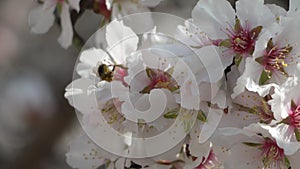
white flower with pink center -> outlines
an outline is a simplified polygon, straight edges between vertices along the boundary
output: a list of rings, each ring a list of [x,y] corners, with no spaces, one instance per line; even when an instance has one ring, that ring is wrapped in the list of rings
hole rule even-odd
[[[225,66],[229,66],[232,62],[234,57],[238,66],[247,57],[251,56],[255,48],[256,42],[263,28],[267,28],[271,23],[275,22],[275,17],[269,8],[265,5],[263,0],[248,1],[246,0],[240,0],[236,2],[236,12],[227,0],[222,0],[217,2],[213,0],[200,0],[194,8],[192,12],[192,19],[187,21],[184,26],[179,26],[179,33],[178,37],[181,39],[193,48],[200,48],[206,46],[213,45],[222,48],[222,54],[220,58]],[[241,69],[243,69],[243,65]]]
[[[299,88],[300,90],[299,79],[299,64],[297,67],[297,72],[295,76],[287,79],[287,81],[280,86],[276,85],[274,93],[271,100],[269,102],[271,108],[274,113],[274,117],[277,122],[277,125],[268,126],[264,126],[272,135],[276,140],[279,146],[285,149],[287,153],[292,154],[299,150],[300,146],[299,129],[299,123],[300,115],[299,113],[300,97]]]
[[[269,29],[262,33],[261,37],[257,41],[255,50],[253,54],[253,58],[247,58],[246,61],[245,70],[237,81],[237,85],[234,89],[233,97],[235,97],[246,89],[257,92],[264,92],[267,87],[261,87],[258,85],[263,85],[267,86],[267,84],[273,85],[271,83],[281,84],[286,81],[287,78],[295,74],[295,68],[299,61],[299,54],[300,50],[299,43],[299,39],[297,35],[300,28],[300,21],[299,17],[286,17],[282,18],[279,24],[275,24]]]
[[[29,24],[31,28],[31,32],[39,34],[48,32],[55,20],[55,12],[57,11],[60,16],[60,22],[62,27],[62,31],[58,39],[58,41],[63,48],[67,48],[72,44],[73,38],[73,29],[71,21],[70,12],[71,8],[79,12],[80,8],[79,6],[80,0],[44,0],[43,5],[39,5],[37,8],[32,10],[29,15]]]
[[[287,149],[283,148],[278,144],[277,140],[272,137],[268,130],[264,129],[264,125],[257,124],[253,124],[240,131],[242,132],[239,136],[237,140],[233,141],[236,143],[229,147],[230,155],[226,163],[229,168],[241,168],[246,169],[259,168],[264,169],[262,168],[283,169],[287,169],[291,167],[294,168],[299,164],[299,160],[296,160],[299,155],[299,152],[294,153],[290,154]]]

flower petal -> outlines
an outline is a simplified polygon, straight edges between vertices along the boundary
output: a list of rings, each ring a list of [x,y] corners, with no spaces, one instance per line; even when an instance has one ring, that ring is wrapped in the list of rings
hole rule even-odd
[[[251,0],[253,1],[245,0],[240,0],[236,2],[237,17],[241,20],[246,22],[241,24],[247,24],[251,26],[253,28],[259,26],[267,27],[268,26],[272,23],[275,22],[275,17],[271,11],[268,7],[264,5],[264,0]]]
[[[295,13],[299,11],[300,9],[300,1],[298,0],[290,0],[289,3],[289,13]]]
[[[53,13],[55,9],[55,6],[52,7],[48,9],[46,9],[42,6],[38,6],[37,8],[32,10],[29,15],[28,21],[31,28],[31,32],[33,33],[42,34],[48,32],[50,28],[53,24],[55,19],[55,17]]]
[[[70,84],[66,87],[65,98],[67,98],[69,102],[69,104],[73,106],[75,108],[80,112],[84,114],[87,113],[91,113],[92,111],[92,109],[96,109],[98,107],[97,105],[96,98],[93,96],[89,96],[88,91],[88,89],[92,83],[91,79],[81,78],[76,80],[75,80]]]
[[[224,0],[219,0],[216,4],[216,0],[200,0],[194,8],[192,12],[192,17],[196,25],[213,39],[224,39],[228,36],[222,31],[226,31],[227,26],[233,26],[235,22],[235,12],[231,5],[228,1]]]
[[[62,9],[60,17],[61,21],[62,31],[58,39],[58,41],[62,47],[66,49],[67,48],[72,44],[73,38],[73,29],[70,16],[69,5],[65,3],[62,3]]]
[[[152,8],[157,6],[162,0],[140,0],[140,3],[144,6]]]
[[[137,49],[138,40],[139,40],[135,33],[129,27],[125,26],[122,22],[115,20],[114,20],[107,26],[106,31],[106,38],[108,45],[108,50],[109,52],[112,56],[117,64],[121,64],[125,62],[125,58],[128,56]]]
[[[215,83],[217,82],[223,77],[225,68],[229,65],[225,64],[224,63],[222,60],[222,56],[221,52],[217,47],[213,46],[208,46],[201,48],[202,49],[196,51],[198,56],[199,56],[200,61],[203,63],[204,69],[201,73],[203,75],[199,77],[200,81],[203,81],[211,83]]]
[[[71,7],[72,8],[76,10],[78,13],[80,10],[80,5],[79,7],[80,0],[68,0],[69,4]]]
[[[207,141],[213,134],[217,128],[222,117],[223,113],[223,111],[218,109],[212,109],[214,108],[210,109],[209,114],[208,112],[207,122],[204,123],[202,128],[201,131],[199,138],[199,143],[203,143]]]
[[[79,58],[81,62],[91,66],[89,67],[93,68],[96,67],[96,66],[103,58],[107,56],[107,53],[100,49],[92,48],[85,50],[81,53],[80,58]]]
[[[105,158],[116,158],[112,156],[114,155],[110,155],[97,147],[86,135],[82,135],[71,142],[69,151],[66,155],[66,160],[68,164],[74,168],[83,169],[94,169],[106,163]]]
[[[279,125],[275,127],[263,126],[264,129],[265,127],[276,140],[277,144],[277,145],[283,149],[284,149],[284,154],[287,155],[292,155],[298,151],[300,147],[300,142],[297,141],[294,135],[294,127],[284,124],[279,124]]]
[[[240,144],[238,144],[232,148],[230,156],[228,160],[228,166],[233,169],[249,169],[260,168],[258,169],[264,168],[260,159],[261,155],[261,152],[255,147],[250,147],[246,145]]]

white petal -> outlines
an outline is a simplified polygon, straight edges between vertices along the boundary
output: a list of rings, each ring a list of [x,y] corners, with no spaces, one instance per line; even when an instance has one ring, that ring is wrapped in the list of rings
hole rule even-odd
[[[118,169],[124,169],[125,167],[125,158],[119,158],[115,163],[115,168]]]
[[[199,92],[200,92],[198,88],[197,83],[194,78],[188,78],[182,85],[180,89],[180,96],[181,94],[180,102],[180,106],[189,110],[199,110],[200,108],[200,99]]]
[[[112,95],[112,88],[111,83],[105,81],[101,81],[96,85],[98,86],[93,86],[89,87],[88,91],[89,93],[89,95],[93,95],[97,96],[97,98],[98,102],[103,103],[104,103],[113,98]]]
[[[62,3],[62,9],[60,17],[61,21],[62,31],[58,39],[58,41],[63,48],[67,48],[72,44],[73,38],[73,29],[70,16],[69,5],[65,3]]]
[[[196,51],[198,56],[199,56],[200,62],[202,62],[204,66],[204,71],[203,69],[204,76],[198,78],[200,78],[202,82],[203,81],[211,83],[215,83],[217,82],[223,77],[225,68],[229,65],[224,65],[222,61],[222,55],[219,49],[213,46],[207,46],[202,48],[201,49]]]
[[[297,151],[296,153],[291,156],[288,157],[289,161],[290,161],[291,169],[298,168],[300,165],[300,159],[299,161],[300,155],[300,151]]]
[[[211,100],[211,101],[212,104],[216,104],[219,108],[223,109],[227,108],[226,101],[227,97],[226,99],[226,95],[225,91],[221,90],[218,91],[220,92],[218,92],[216,97]]]
[[[125,26],[122,22],[115,20],[114,19],[106,28],[106,38],[108,45],[108,50],[114,59],[118,64],[121,64],[125,62],[125,58],[129,56],[132,52],[136,51],[137,47],[138,41],[139,40],[135,33],[129,27]]]
[[[96,66],[103,58],[107,56],[106,52],[102,51],[104,50],[94,48],[90,48],[90,49],[85,50],[81,53],[80,58],[79,58],[81,62],[91,66],[89,67],[93,68],[96,67]]]
[[[68,164],[74,168],[83,169],[93,169],[105,164],[105,158],[109,158],[108,153],[104,153],[104,151],[100,150],[86,135],[82,135],[71,142],[69,151],[66,155],[66,160]]]
[[[284,150],[285,155],[291,155],[298,151],[300,147],[300,142],[297,141],[294,135],[294,127],[284,124],[279,124],[279,125],[275,127],[271,127],[265,126],[264,127],[269,130],[270,134],[275,138],[277,143],[279,147],[283,148]]]
[[[67,98],[69,102],[70,106],[71,105],[79,111],[79,112],[84,113],[91,113],[93,109],[96,109],[97,107],[97,103],[95,97],[96,96],[89,96],[88,93],[88,89],[89,87],[92,83],[93,82],[88,79],[83,78],[75,80],[73,82],[66,87],[65,98]]]
[[[108,10],[111,10],[113,4],[113,0],[105,0],[105,4]]]
[[[157,6],[162,0],[140,0],[140,2],[143,6],[150,7],[152,8]]]
[[[210,45],[212,45],[212,42],[206,34],[206,33],[203,32],[199,30],[199,28],[195,25],[193,23],[192,19],[190,19],[185,21],[185,25],[184,26],[180,25],[177,28],[175,36],[176,38],[177,39],[186,44],[193,47],[200,47]]]
[[[144,6],[134,2],[125,0],[127,1],[118,1],[118,3],[113,3],[111,19],[123,19],[125,24],[130,27],[137,33],[142,33],[146,32],[150,30],[154,27],[154,25],[151,12],[148,8]],[[144,13],[142,14],[137,15],[133,15],[131,14],[136,14],[139,13]],[[131,15],[130,17],[126,17],[122,18],[124,16],[128,16],[126,15]],[[119,4],[121,7],[123,8],[119,8]]]
[[[218,109],[213,109],[212,107],[209,112],[207,118],[207,122],[204,123],[202,128],[201,131],[199,139],[199,143],[203,143],[207,141],[210,138],[217,128],[222,117],[223,113],[223,111]]]
[[[298,0],[290,0],[289,3],[289,13],[292,13],[299,12],[300,8],[300,1]]]
[[[76,67],[76,71],[81,77],[88,78],[92,73],[93,75],[93,72],[90,66],[91,65],[89,65],[82,63],[78,63],[78,65]]]
[[[246,145],[240,144],[238,144],[231,149],[231,153],[229,158],[228,161],[228,165],[229,165],[231,169],[255,169],[253,168],[261,169],[263,168],[261,159],[260,157],[262,156],[260,151],[258,148],[254,147],[250,147]]]
[[[262,97],[264,97],[270,93],[270,91],[274,85],[275,84],[270,83],[272,84],[263,85],[259,85],[256,83],[252,81],[250,81],[247,85],[246,87],[249,91],[256,92]]]
[[[232,94],[232,98],[238,97],[237,96],[245,91],[245,87],[251,82],[253,81],[257,83],[258,83],[260,76],[263,70],[263,66],[258,63],[250,57],[246,59],[246,64],[244,73],[238,78],[237,83],[237,84],[234,89],[234,93]]]
[[[280,121],[288,117],[289,111],[289,106],[287,106],[288,104],[291,100],[286,101],[286,92],[280,88],[278,85],[274,90],[274,94],[272,96],[272,100],[271,100],[268,102],[271,106],[271,110],[272,110],[274,114],[274,118],[279,121]]]
[[[270,23],[276,22],[275,21],[275,17],[268,7],[264,5],[264,0],[251,0],[253,1],[245,0],[240,0],[236,2],[236,6],[237,14],[238,18],[242,21],[247,22],[247,24],[249,24],[251,28],[253,28],[257,26],[262,26],[266,27],[270,25]]]
[[[282,16],[286,16],[287,15],[287,11],[282,7],[274,4],[266,4],[266,5],[271,11],[275,16],[277,18]]]
[[[53,24],[55,19],[55,17],[53,13],[55,9],[55,6],[51,7],[50,9],[46,9],[42,6],[38,6],[37,8],[32,10],[29,15],[28,21],[31,28],[31,32],[35,33],[40,34],[48,32],[50,28]]]
[[[78,12],[80,11],[80,5],[79,7],[80,1],[81,0],[68,0],[70,6]]]
[[[197,139],[192,139],[189,144],[189,148],[191,155],[193,155],[195,157],[205,158],[205,160],[208,156],[212,147],[212,146],[211,142],[208,141],[202,144],[199,143]]]
[[[112,81],[111,84],[111,93],[113,98],[117,98],[121,101],[130,101],[129,94],[129,88],[125,87],[122,83],[121,81]]]
[[[192,17],[198,27],[206,33],[213,39],[220,39],[227,38],[227,35],[221,30],[225,31],[228,26],[233,26],[235,22],[235,12],[234,10],[228,1],[224,0],[219,0],[216,4],[216,0],[200,0],[194,8],[192,12]]]

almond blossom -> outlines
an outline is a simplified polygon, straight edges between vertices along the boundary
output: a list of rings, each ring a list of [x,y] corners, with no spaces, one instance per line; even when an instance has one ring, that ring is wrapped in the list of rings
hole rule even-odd
[[[271,83],[282,84],[289,76],[293,76],[297,65],[299,61],[298,52],[299,54],[299,39],[295,35],[298,29],[299,25],[299,21],[298,17],[285,17],[287,18],[282,18],[279,24],[273,24],[272,28],[265,31],[258,40],[257,43],[256,50],[254,51],[253,58],[247,58],[244,72],[237,81],[237,85],[234,89],[234,93],[232,96],[234,97],[238,94],[244,91],[245,87],[250,90],[256,90],[252,87],[259,85],[262,85]]]
[[[58,41],[63,48],[67,48],[72,44],[73,38],[73,27],[71,22],[70,11],[72,9],[76,10],[77,12],[81,11],[79,6],[80,0],[45,0],[42,5],[40,5],[35,9],[32,10],[29,15],[29,24],[31,28],[31,32],[39,34],[42,34],[48,32],[51,27],[54,23],[55,19],[55,15],[57,12],[60,17],[60,22],[62,29],[62,31],[58,39]]]
[[[225,0],[218,1],[218,3],[212,0],[200,0],[194,8],[192,12],[192,19],[188,22],[191,22],[197,27],[192,26],[188,23],[183,27],[180,27],[180,32],[186,35],[185,40],[192,42],[191,47],[198,48],[209,45],[219,46],[222,50],[222,54],[220,58],[225,66],[229,66],[232,62],[234,57],[237,65],[238,65],[253,53],[257,39],[260,35],[263,28],[267,28],[271,23],[275,22],[275,17],[269,8],[265,6],[263,0],[257,0],[253,1],[241,0],[236,2],[236,12],[229,3]],[[249,11],[250,8],[256,11]],[[241,69],[242,71],[243,65]]]
[[[299,153],[291,153],[293,154],[287,153],[286,149],[279,146],[277,141],[273,138],[269,132],[260,125],[256,124],[253,124],[243,129],[243,134],[248,137],[242,138],[241,136],[240,143],[233,146],[230,150],[231,152],[230,157],[227,162],[230,168],[262,168],[283,169],[287,169],[291,167],[293,168],[297,167],[298,163],[300,163],[296,159]]]

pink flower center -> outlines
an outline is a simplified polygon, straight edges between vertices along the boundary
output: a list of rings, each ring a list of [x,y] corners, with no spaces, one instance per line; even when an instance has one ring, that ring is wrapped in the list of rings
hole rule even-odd
[[[292,108],[291,112],[290,110],[289,119],[289,124],[293,126],[298,129],[299,132],[300,130],[300,105],[296,106],[298,107]]]
[[[254,28],[250,30],[249,25],[246,24],[246,25],[244,28],[241,24],[239,20],[240,19],[236,19],[236,23],[234,27],[231,27],[225,31],[225,32],[229,38],[230,39],[225,40],[220,43],[221,46],[227,47],[232,50],[232,51],[238,55],[251,54],[253,53],[255,45],[255,40],[256,42],[257,38],[261,31],[262,27],[260,26]]]
[[[292,47],[288,45],[283,47],[279,47],[274,45],[272,39],[270,39],[267,46],[265,54],[261,57],[256,59],[256,61],[263,65],[266,72],[270,75],[270,74],[275,72],[279,72],[284,75],[288,76],[286,72],[285,71],[285,67],[287,67],[290,61],[288,57],[293,48]]]
[[[250,53],[250,52],[254,47],[254,40],[252,36],[249,31],[242,29],[244,30],[237,31],[230,37],[232,42],[232,44],[231,48],[237,53],[243,54],[244,53]]]
[[[149,84],[141,91],[139,92],[142,93],[151,93],[149,92],[153,89],[160,88],[164,88],[169,90],[172,92],[178,89],[179,87],[176,82],[169,73],[163,71],[158,69],[155,70],[150,68],[147,68],[146,71],[147,75],[150,80]]]
[[[280,166],[286,166],[285,159],[284,150],[277,145],[276,141],[274,141],[268,138],[266,138],[262,146],[262,148],[263,162],[266,168],[269,167],[273,168],[272,167],[276,166],[280,168]]]
[[[199,165],[200,166],[198,166],[194,169],[208,169],[213,168],[219,165],[218,162],[218,160],[216,156],[213,152],[212,150],[211,150],[206,160],[204,157],[202,161]]]
[[[113,76],[113,80],[117,80],[122,82],[124,86],[128,86],[129,85],[125,82],[124,77],[128,75],[128,73],[127,69],[120,67],[115,67],[115,70]]]

